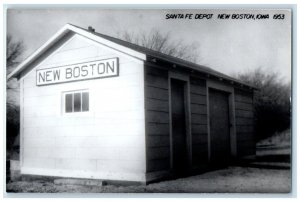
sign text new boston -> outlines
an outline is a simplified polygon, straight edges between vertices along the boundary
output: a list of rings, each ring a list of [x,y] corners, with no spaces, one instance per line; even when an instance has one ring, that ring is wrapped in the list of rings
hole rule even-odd
[[[44,85],[73,81],[89,79],[108,77],[117,76],[119,71],[118,58],[111,58],[113,59],[108,59],[89,62],[82,63],[78,64],[73,64],[64,66],[37,70],[36,75],[37,86]]]

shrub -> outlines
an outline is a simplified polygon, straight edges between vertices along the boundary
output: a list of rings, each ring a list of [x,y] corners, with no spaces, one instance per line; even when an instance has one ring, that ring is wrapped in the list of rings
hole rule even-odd
[[[19,153],[19,139],[18,141],[19,133],[19,124],[20,120],[19,118],[20,114],[19,111],[19,107],[15,105],[7,103],[6,108],[7,106],[7,111],[6,118],[7,116],[6,123],[6,147],[7,155],[8,159],[14,159],[19,158],[14,155]]]
[[[266,73],[260,68],[253,71],[237,75],[239,79],[249,84],[254,86],[258,89],[254,93],[254,110],[256,138],[257,141],[268,137],[272,135],[276,132],[280,132],[285,130],[290,127],[291,111],[291,90],[290,83],[285,82],[279,78],[278,74],[274,73]]]

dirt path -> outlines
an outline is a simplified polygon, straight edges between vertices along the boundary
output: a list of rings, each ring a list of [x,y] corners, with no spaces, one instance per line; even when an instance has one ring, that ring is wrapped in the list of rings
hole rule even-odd
[[[100,187],[99,186],[59,185],[49,182],[40,181],[28,182],[24,181],[12,182],[7,184],[7,192],[21,192],[26,193],[30,192],[41,193],[287,193],[291,191],[290,148],[289,133],[287,132],[282,135],[278,135],[263,141],[257,145],[256,159],[241,164],[241,167],[235,166],[220,170],[208,172],[200,175],[184,178],[156,183],[145,186],[112,186],[112,185]]]
[[[258,168],[236,167],[229,167],[229,168],[221,170],[209,172],[204,174],[180,179],[155,183],[145,186],[142,185],[138,186],[112,186],[112,185],[100,187],[92,186],[56,185],[52,183],[39,181],[33,182],[28,182],[22,181],[9,183],[6,189],[10,192],[61,193],[140,193],[229,193],[286,193],[290,191],[291,185],[290,170],[286,169],[268,169]]]

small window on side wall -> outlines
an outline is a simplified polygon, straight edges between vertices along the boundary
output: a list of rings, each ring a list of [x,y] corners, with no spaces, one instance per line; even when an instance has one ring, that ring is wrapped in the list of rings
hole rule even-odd
[[[89,110],[89,92],[85,91],[80,92],[78,91],[74,92],[72,92],[64,93],[64,98],[65,102],[64,103],[64,112],[67,113],[84,112],[88,112]]]

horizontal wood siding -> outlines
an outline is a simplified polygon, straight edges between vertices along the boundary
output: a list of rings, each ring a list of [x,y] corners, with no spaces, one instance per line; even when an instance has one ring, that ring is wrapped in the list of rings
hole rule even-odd
[[[75,35],[53,52],[47,51],[38,65],[30,67],[32,69],[21,79],[22,85],[20,89],[24,96],[22,100],[22,110],[21,149],[21,156],[22,160],[21,169],[22,174],[44,175],[70,177],[119,180],[124,179],[131,181],[145,181],[146,162],[145,157],[145,140],[144,91],[144,64],[140,61],[103,45],[95,43],[79,35]],[[119,57],[119,76],[110,78],[94,79],[41,86],[36,86],[36,69],[43,69],[90,61],[105,59]],[[89,90],[89,112],[64,114],[63,93],[78,90]],[[163,121],[165,116],[161,116]]]
[[[190,80],[190,101],[191,119],[191,123],[192,145],[192,152],[193,166],[197,166],[205,164],[207,162],[208,152],[207,129],[207,114],[206,91],[206,81],[202,79],[199,79],[191,77]]]
[[[250,155],[254,155],[255,153],[254,127],[254,119],[253,98],[253,94],[249,92],[244,91],[237,89],[235,89],[235,104],[236,124],[237,146],[237,153],[238,157],[240,157]]]
[[[145,66],[145,97],[146,119],[146,134],[147,132],[146,140],[147,152],[146,150],[147,160],[147,172],[161,171],[170,169],[170,152],[169,117],[168,77],[168,72],[154,67]]]

